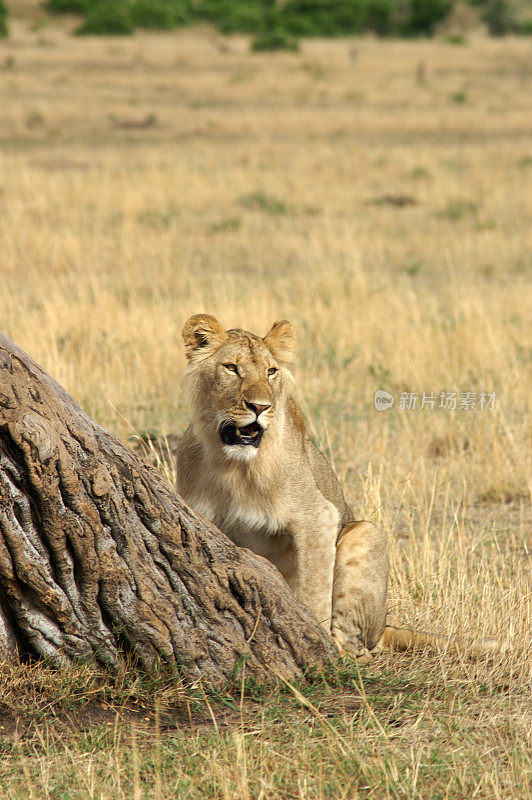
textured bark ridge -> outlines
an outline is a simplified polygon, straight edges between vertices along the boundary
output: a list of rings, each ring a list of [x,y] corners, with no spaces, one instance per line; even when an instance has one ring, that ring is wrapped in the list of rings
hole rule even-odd
[[[88,417],[72,398],[19,348],[0,333],[0,658],[16,657],[20,651],[33,652],[59,666],[79,657],[116,668],[126,652],[134,652],[142,665],[149,668],[159,661],[169,664],[187,683],[202,678],[213,686],[227,681],[245,658],[246,674],[263,681],[278,673],[291,680],[310,665],[326,664],[334,655],[334,646],[310,613],[298,603],[278,572],[266,560],[235,546],[211,524],[193,513],[153,467],[133,454],[119,440]]]

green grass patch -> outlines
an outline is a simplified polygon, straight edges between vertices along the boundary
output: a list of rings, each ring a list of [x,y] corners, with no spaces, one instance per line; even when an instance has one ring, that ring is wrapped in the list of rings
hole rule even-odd
[[[526,733],[526,686],[516,692],[517,683],[485,665],[446,666],[436,657],[382,656],[372,665],[360,668],[348,657],[324,671],[310,670],[305,680],[258,685],[241,674],[223,690],[185,689],[164,669],[148,674],[126,665],[117,675],[84,664],[57,671],[40,664],[0,667],[0,686],[2,690],[0,762],[0,794],[15,800],[34,798],[154,798],[158,800],[218,798],[268,797],[277,800],[296,798],[444,798],[493,800],[493,784],[505,788],[505,796],[525,800],[531,753],[523,744]]]
[[[450,100],[454,103],[461,105],[461,104],[465,104],[467,101],[467,96],[465,92],[459,91],[460,92],[455,92],[450,95]]]
[[[452,221],[457,221],[467,216],[474,214],[478,211],[479,205],[477,202],[468,200],[458,199],[449,202],[445,208],[438,212],[438,216]]]
[[[532,166],[532,155],[527,155],[520,158],[517,162],[517,166],[520,168],[528,168]]]
[[[149,228],[160,229],[169,228],[179,216],[179,208],[172,204],[165,208],[146,208],[137,215],[137,222],[140,224]]]
[[[239,205],[248,210],[258,210],[273,215],[282,215],[288,213],[288,207],[286,203],[278,198],[263,191],[256,191],[242,195],[238,200]]]
[[[418,261],[413,261],[409,263],[404,266],[404,272],[411,277],[418,275],[421,271],[422,267],[422,262]]]
[[[298,52],[299,48],[299,43],[294,37],[282,30],[272,30],[259,34],[252,42],[250,47],[253,52],[276,51]]]
[[[425,179],[429,179],[433,177],[430,171],[423,167],[417,167],[413,169],[409,172],[409,177],[416,180]]]
[[[240,216],[233,216],[229,217],[225,217],[222,219],[209,225],[208,230],[211,233],[218,233],[236,231],[240,229],[242,224],[242,220]]]
[[[454,35],[449,35],[445,37],[444,41],[449,44],[459,46],[466,44],[466,39],[461,35],[452,34]]]

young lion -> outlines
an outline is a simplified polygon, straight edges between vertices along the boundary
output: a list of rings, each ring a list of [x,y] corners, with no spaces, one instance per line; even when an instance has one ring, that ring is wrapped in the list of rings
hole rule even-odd
[[[350,653],[367,662],[370,651],[390,643],[400,649],[426,645],[462,649],[459,639],[385,626],[388,568],[384,534],[368,521],[356,521],[330,465],[308,435],[303,416],[292,395],[293,379],[288,369],[293,353],[294,328],[288,321],[276,322],[264,338],[240,329],[225,330],[213,316],[198,313],[187,320],[183,330],[188,367],[187,380],[192,407],[192,421],[176,446],[178,491],[193,508],[204,515],[235,542],[268,559],[277,567],[298,598],[310,608],[325,629],[331,633],[341,653]],[[496,641],[475,642],[468,655],[482,655],[500,649]]]
[[[370,522],[356,521],[329,463],[310,439],[300,410],[292,395],[293,379],[287,367],[292,359],[294,328],[288,321],[277,322],[264,338],[239,329],[226,331],[213,316],[197,313],[185,323],[183,334],[188,362],[187,379],[192,408],[192,421],[177,446],[177,489],[186,501],[237,543],[267,558],[278,568],[301,602],[307,604],[326,630],[331,632],[340,651],[362,656],[377,645],[385,628],[388,565],[384,535]]]

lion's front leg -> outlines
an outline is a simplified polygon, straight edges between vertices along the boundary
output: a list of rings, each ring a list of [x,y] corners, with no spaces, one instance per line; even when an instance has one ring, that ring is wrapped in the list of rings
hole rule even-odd
[[[332,618],[331,633],[341,653],[349,653],[356,655],[366,654],[377,644],[385,626],[386,612],[387,585],[389,568],[384,534],[371,522],[361,521],[345,526],[337,542],[332,599]]]
[[[296,577],[294,591],[298,600],[308,606],[325,630],[330,634],[331,626],[332,598],[336,543],[338,527],[338,512],[330,502],[325,505],[321,504],[319,508],[311,507],[310,512],[303,515],[291,526],[296,558]]]

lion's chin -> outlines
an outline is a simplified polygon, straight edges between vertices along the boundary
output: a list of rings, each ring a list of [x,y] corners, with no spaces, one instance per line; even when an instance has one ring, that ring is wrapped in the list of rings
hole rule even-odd
[[[249,462],[255,459],[258,454],[258,449],[251,447],[239,445],[224,445],[223,450],[225,456],[229,460],[244,462]]]

